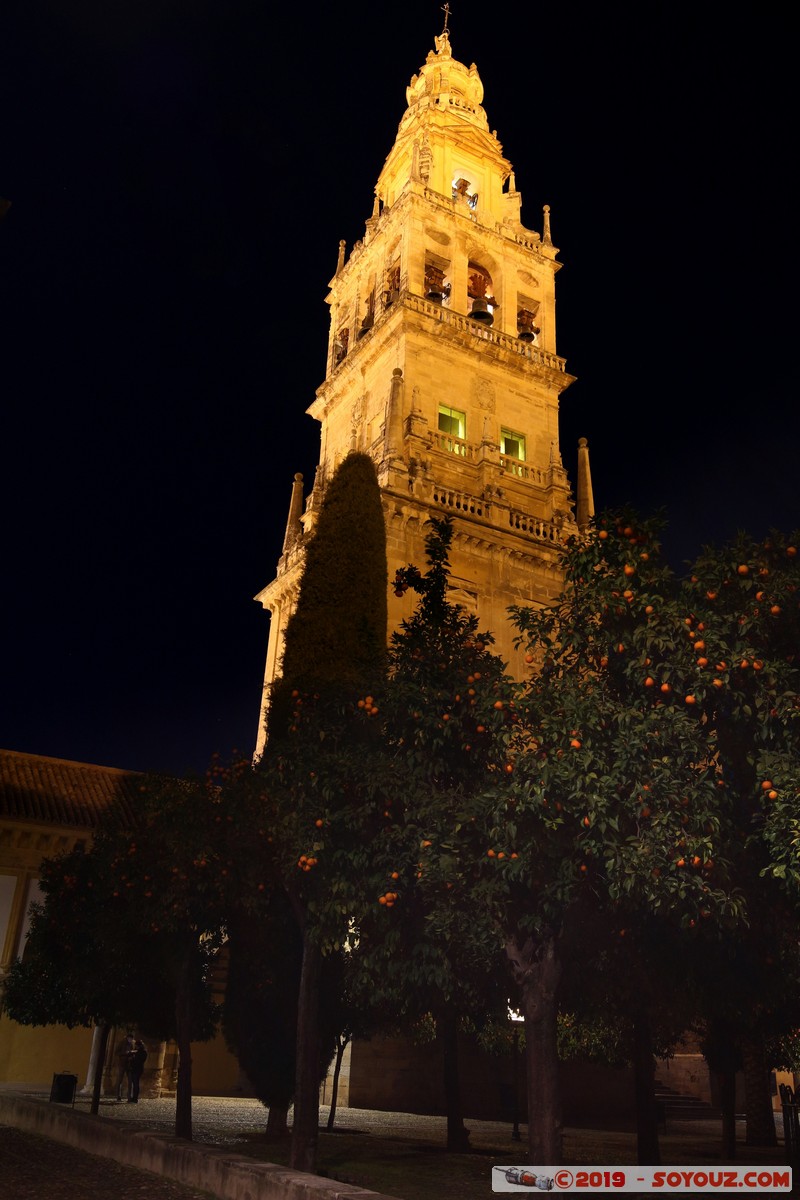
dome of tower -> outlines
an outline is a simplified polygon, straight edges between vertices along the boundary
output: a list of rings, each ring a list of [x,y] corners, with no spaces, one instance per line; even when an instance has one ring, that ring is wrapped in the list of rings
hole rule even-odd
[[[468,67],[452,56],[449,36],[446,32],[435,38],[435,50],[430,51],[419,73],[413,76],[406,91],[408,108],[400,127],[417,117],[426,107],[458,113],[482,129],[488,129],[487,117],[482,107],[484,89],[475,63]]]

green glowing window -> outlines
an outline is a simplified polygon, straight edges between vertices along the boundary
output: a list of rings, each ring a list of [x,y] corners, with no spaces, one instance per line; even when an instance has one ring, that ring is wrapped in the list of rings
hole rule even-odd
[[[459,439],[465,439],[466,416],[464,412],[440,404],[438,411],[438,428],[440,432]]]
[[[521,461],[525,461],[525,436],[521,434],[512,432],[504,429],[501,432],[501,454]]]

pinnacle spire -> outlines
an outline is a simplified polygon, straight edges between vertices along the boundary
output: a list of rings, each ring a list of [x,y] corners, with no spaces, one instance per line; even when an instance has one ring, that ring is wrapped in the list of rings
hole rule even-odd
[[[588,526],[595,513],[589,457],[588,439],[580,437],[578,445],[577,480],[576,519],[579,529],[583,532]]]
[[[301,538],[303,533],[301,519],[303,508],[303,477],[302,473],[296,473],[294,477],[286,528],[283,545],[283,553],[287,554]]]

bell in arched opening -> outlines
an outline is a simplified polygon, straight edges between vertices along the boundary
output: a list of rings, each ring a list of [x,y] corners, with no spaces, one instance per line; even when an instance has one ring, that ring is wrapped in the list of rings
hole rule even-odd
[[[470,316],[474,319],[488,325],[492,325],[494,318],[493,310],[497,305],[491,293],[491,279],[484,269],[470,264],[471,269],[468,278],[468,295],[472,300]]]
[[[536,341],[537,337],[541,329],[534,324],[535,313],[531,310],[527,308],[523,308],[518,311],[517,320],[518,335],[519,339],[525,342],[532,343]]]

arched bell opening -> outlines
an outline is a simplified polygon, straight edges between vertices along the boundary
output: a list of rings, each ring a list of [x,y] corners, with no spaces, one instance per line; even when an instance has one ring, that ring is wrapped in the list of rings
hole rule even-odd
[[[494,312],[499,306],[494,294],[491,276],[485,268],[471,261],[468,266],[468,297],[472,300],[470,316],[490,327],[494,321]]]

